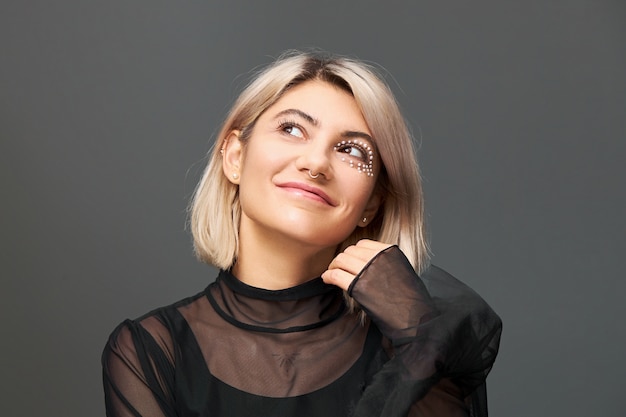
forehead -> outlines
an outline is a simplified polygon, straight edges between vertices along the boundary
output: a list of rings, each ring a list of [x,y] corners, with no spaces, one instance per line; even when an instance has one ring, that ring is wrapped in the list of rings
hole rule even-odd
[[[296,109],[309,115],[323,127],[329,126],[350,130],[359,130],[370,134],[370,130],[357,102],[351,94],[343,89],[328,82],[315,80],[302,83],[291,88],[278,100],[264,112],[263,116],[271,118],[287,109]]]

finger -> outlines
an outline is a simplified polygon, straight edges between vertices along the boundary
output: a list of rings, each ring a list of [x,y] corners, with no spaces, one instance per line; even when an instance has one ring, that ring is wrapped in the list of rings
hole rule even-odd
[[[392,244],[387,243],[373,240],[369,239],[363,239],[359,241],[358,241],[356,245],[357,247],[361,247],[370,249],[379,252],[393,246]]]
[[[354,275],[341,269],[329,269],[322,274],[322,278],[325,283],[329,284],[334,285],[344,290],[347,290],[354,279]]]
[[[377,253],[376,252],[368,248],[353,246],[349,246],[341,253],[346,256],[358,259],[364,262],[368,261],[373,256]]]
[[[326,272],[322,276],[325,282],[338,286],[346,290],[354,279],[357,274],[361,272],[366,265],[381,251],[391,246],[390,244],[365,239],[360,241],[355,245],[349,246],[332,260]]]
[[[335,268],[341,268],[349,272],[356,274],[373,258],[381,251],[391,246],[392,245],[374,241],[361,241],[356,245],[349,246],[332,261],[328,269]]]
[[[330,264],[328,269],[340,269],[355,275],[360,272],[367,263],[371,257],[362,255],[362,253],[358,254],[362,256],[355,256],[349,253],[344,252],[337,255]]]

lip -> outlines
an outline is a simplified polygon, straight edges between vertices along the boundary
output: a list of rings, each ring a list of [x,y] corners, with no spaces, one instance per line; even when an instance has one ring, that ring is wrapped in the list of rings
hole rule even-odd
[[[316,196],[327,204],[334,207],[336,203],[330,196],[320,189],[316,187],[311,186],[305,183],[297,182],[286,182],[277,184],[278,187],[283,189],[290,190],[300,191],[304,192],[304,196],[312,197]]]

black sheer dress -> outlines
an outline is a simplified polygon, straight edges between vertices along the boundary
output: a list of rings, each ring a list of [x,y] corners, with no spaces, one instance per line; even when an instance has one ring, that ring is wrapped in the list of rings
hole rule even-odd
[[[418,277],[398,247],[392,247],[377,255],[352,283],[349,292],[368,315],[365,320],[347,311],[342,291],[318,278],[293,288],[271,291],[247,286],[224,270],[205,291],[170,306],[158,309],[135,321],[127,320],[114,330],[103,353],[103,375],[107,416],[226,416],[230,417],[259,416],[439,416],[487,416],[485,379],[496,357],[501,329],[500,319],[475,292],[442,270],[433,266]]]

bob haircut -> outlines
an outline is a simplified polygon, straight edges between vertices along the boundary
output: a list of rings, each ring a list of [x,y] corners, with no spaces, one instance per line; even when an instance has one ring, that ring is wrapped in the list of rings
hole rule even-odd
[[[238,236],[241,213],[238,188],[225,177],[222,168],[221,146],[233,130],[240,130],[240,140],[245,146],[259,117],[292,87],[313,80],[327,82],[350,93],[354,98],[371,132],[383,165],[378,177],[375,191],[381,195],[381,205],[371,222],[365,227],[356,227],[352,234],[337,248],[337,253],[361,239],[366,238],[398,245],[418,273],[424,269],[428,261],[428,250],[425,234],[422,186],[412,138],[391,90],[374,68],[362,62],[347,58],[315,53],[289,52],[257,74],[239,96],[227,116],[209,154],[209,162],[195,191],[190,206],[190,225],[196,254],[199,259],[222,269],[230,269],[238,257]]]

